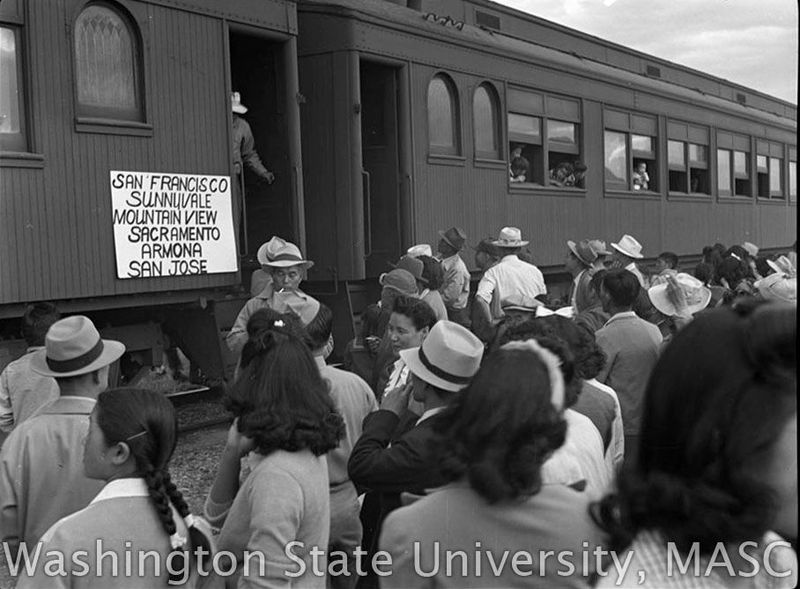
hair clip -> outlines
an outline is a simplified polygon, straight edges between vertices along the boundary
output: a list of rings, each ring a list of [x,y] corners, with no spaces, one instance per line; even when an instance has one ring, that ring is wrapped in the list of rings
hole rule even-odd
[[[124,440],[127,442],[147,434],[148,432],[144,430],[127,438]]]
[[[186,543],[186,537],[182,536],[176,532],[170,536],[170,540],[171,548],[174,550],[184,547]]]
[[[285,327],[285,324],[283,320],[279,319],[277,320],[275,320],[273,324],[274,327]]]

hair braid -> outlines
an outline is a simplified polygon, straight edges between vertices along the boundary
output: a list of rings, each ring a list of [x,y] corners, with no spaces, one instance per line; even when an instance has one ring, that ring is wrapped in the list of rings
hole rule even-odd
[[[170,500],[177,510],[181,517],[185,518],[190,514],[190,510],[181,492],[171,479],[171,475],[165,468],[162,472],[163,486],[166,493]]]
[[[168,496],[164,488],[163,477],[163,472],[155,469],[149,464],[147,468],[144,472],[144,478],[147,485],[150,497],[161,520],[163,528],[170,537],[176,533],[176,526],[170,505]]]

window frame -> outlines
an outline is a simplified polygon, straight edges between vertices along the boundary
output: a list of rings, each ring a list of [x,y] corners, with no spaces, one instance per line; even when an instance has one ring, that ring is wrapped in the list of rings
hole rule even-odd
[[[716,175],[711,176],[716,162],[716,150],[712,148],[710,127],[677,120],[668,120],[666,137],[667,145],[667,162],[668,176],[674,172],[682,174],[683,190],[673,189],[670,176],[667,182],[667,193],[669,197],[700,199],[711,199],[715,186],[713,181]],[[669,162],[670,143],[682,143],[683,164],[679,165]],[[704,190],[700,189],[696,190],[692,189],[692,179],[698,176],[704,180]],[[697,159],[692,157],[692,147],[699,147],[705,154],[705,159]]]
[[[426,87],[425,107],[426,111],[426,127],[429,156],[439,158],[463,160],[460,95],[456,84],[451,75],[444,71],[437,71],[430,78]],[[442,80],[449,94],[452,109],[451,118],[454,147],[435,145],[431,142],[430,93],[431,84],[437,79]]]
[[[17,108],[19,120],[19,133],[0,133],[0,151],[9,154],[25,154],[30,153],[30,130],[28,118],[28,109],[25,60],[24,54],[25,50],[23,39],[23,26],[19,23],[1,21],[0,28],[10,30],[14,38],[14,47],[15,71],[17,91]]]
[[[510,188],[517,189],[548,189],[562,191],[576,191],[585,192],[586,188],[577,186],[559,186],[550,182],[550,171],[556,164],[551,162],[551,152],[573,155],[573,160],[585,161],[584,146],[584,106],[582,98],[554,93],[516,85],[509,85],[506,92],[506,102],[504,114],[504,122],[509,160],[512,152],[511,145],[515,143],[533,146],[542,152],[532,159],[528,157],[531,167],[529,173],[536,181],[512,182],[510,176],[507,181]],[[538,138],[512,133],[510,119],[512,115],[528,117],[538,120],[539,133]],[[565,123],[574,126],[574,143],[549,138],[548,127],[549,122]],[[541,181],[535,177],[534,170],[541,170]]]
[[[149,55],[149,24],[144,7],[121,0],[89,0],[78,3],[74,10],[70,38],[74,119],[76,132],[140,136],[153,136],[153,127],[150,121],[148,71]],[[83,109],[79,97],[78,64],[76,48],[76,39],[79,18],[90,6],[102,6],[112,11],[125,24],[134,47],[136,96],[139,105],[136,118],[117,116],[121,111],[104,107]]]
[[[756,170],[756,190],[757,198],[763,202],[788,202],[788,189],[785,168],[788,168],[788,161],[785,151],[785,145],[781,143],[764,139],[757,139],[755,152]],[[775,168],[780,176],[779,181],[779,190],[772,190],[773,170],[773,163],[777,159]],[[766,194],[761,193],[759,175],[766,174]],[[766,166],[760,166],[759,161],[764,158]]]
[[[650,197],[660,196],[663,191],[661,169],[663,162],[659,160],[660,148],[660,129],[657,115],[610,107],[605,107],[603,111],[602,131],[603,135],[603,153],[602,157],[604,193],[625,193],[631,195]],[[606,180],[606,154],[605,149],[607,132],[624,136],[625,152],[625,177],[623,183]],[[648,169],[648,175],[650,179],[647,190],[634,189],[632,172],[635,167],[635,160],[646,160],[656,164],[656,169]],[[634,136],[650,138],[650,150],[634,149]],[[653,185],[657,186],[655,190],[649,187]]]
[[[501,118],[502,114],[500,94],[494,83],[488,80],[483,80],[476,85],[472,95],[472,110],[473,152],[475,160],[495,163],[505,161],[505,151],[503,147],[503,130]],[[475,100],[479,90],[485,90],[489,98],[489,102],[495,119],[492,131],[494,135],[494,139],[497,149],[493,152],[478,149],[478,128],[475,109]]]
[[[797,147],[792,145],[788,146],[787,171],[787,179],[786,183],[787,195],[787,199],[790,204],[796,205],[797,201]],[[792,171],[792,164],[794,164],[794,171]]]

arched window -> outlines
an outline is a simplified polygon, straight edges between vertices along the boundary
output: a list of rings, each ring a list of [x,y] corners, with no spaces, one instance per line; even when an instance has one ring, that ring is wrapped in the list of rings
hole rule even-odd
[[[428,87],[427,103],[428,107],[428,124],[430,152],[435,154],[460,155],[459,116],[457,94],[454,84],[448,77],[442,74],[437,74],[431,81]]]
[[[77,108],[79,116],[95,117],[136,121],[144,121],[141,64],[140,37],[131,18],[114,5],[106,2],[89,3],[77,17],[74,32],[74,51],[77,93]]]
[[[478,86],[473,97],[473,108],[475,156],[479,158],[499,160],[501,158],[500,151],[499,108],[499,101],[495,90],[490,84],[484,83]]]

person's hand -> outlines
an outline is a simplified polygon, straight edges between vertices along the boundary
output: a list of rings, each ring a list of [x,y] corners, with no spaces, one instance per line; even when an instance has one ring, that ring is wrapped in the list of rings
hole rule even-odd
[[[236,418],[233,422],[228,431],[226,442],[226,449],[240,457],[244,456],[255,449],[255,443],[253,439],[239,432],[238,427],[239,418]]]
[[[405,386],[397,387],[385,392],[380,403],[380,409],[387,410],[392,412],[399,416],[404,412],[408,405],[408,402],[413,386],[410,380]]]
[[[676,308],[676,316],[681,317],[685,317],[689,315],[688,310],[688,306],[685,294],[678,282],[675,275],[671,274],[667,276],[667,283],[666,294],[669,301]]]
[[[377,354],[378,349],[381,343],[381,338],[376,336],[368,336],[365,338],[365,342],[369,351],[371,355]]]
[[[269,185],[273,184],[275,180],[275,176],[272,172],[268,171],[264,177],[265,182]]]

